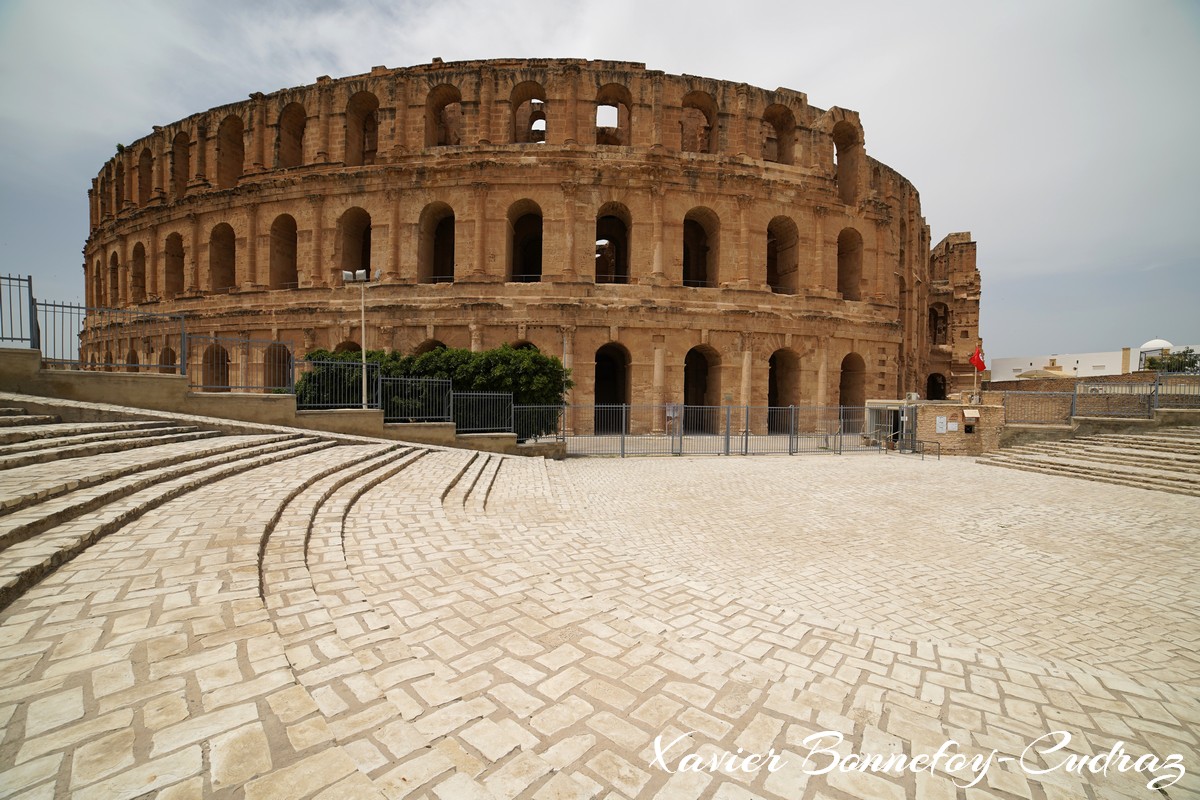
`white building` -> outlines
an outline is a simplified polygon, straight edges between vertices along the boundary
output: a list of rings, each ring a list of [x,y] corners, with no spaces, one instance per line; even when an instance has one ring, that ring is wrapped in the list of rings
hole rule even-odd
[[[1163,339],[1152,339],[1139,348],[1126,347],[1116,351],[1081,353],[1068,353],[991,359],[990,374],[992,382],[1012,380],[1029,371],[1036,370],[1058,374],[1064,377],[1081,378],[1132,373],[1141,369],[1144,358],[1184,350]],[[1193,350],[1200,350],[1200,346],[1193,346]]]

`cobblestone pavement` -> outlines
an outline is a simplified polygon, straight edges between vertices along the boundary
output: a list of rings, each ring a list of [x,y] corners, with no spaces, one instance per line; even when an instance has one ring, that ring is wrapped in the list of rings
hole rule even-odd
[[[1200,580],[1200,499],[984,467],[965,459],[919,460],[894,456],[573,460],[564,463],[363,445],[303,455],[207,486],[149,511],[63,566],[0,614],[0,797],[497,798],[1051,798],[1179,798],[1200,795]],[[1106,755],[1118,740],[1132,756],[1181,754],[1187,776],[1159,792],[1146,772],[1067,770],[1068,753]],[[933,757],[951,739],[954,752],[992,761],[975,786],[971,769],[852,770],[856,753]],[[774,752],[773,769],[679,770],[680,761]],[[1058,730],[1072,735],[1067,748],[1041,756],[1027,745]]]

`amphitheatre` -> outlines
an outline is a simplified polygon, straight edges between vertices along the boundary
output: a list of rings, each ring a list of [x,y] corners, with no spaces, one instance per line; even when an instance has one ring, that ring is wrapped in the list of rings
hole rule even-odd
[[[1200,547],[1199,381],[1144,376],[1141,392],[1072,396],[1053,424],[1018,425],[1016,392],[971,392],[980,300],[973,241],[957,233],[932,248],[912,184],[867,155],[857,113],[808,107],[804,94],[652,72],[635,63],[523,60],[425,64],[283,90],[191,116],[121,148],[94,183],[85,272],[89,306],[71,359],[51,357],[48,327],[0,339],[0,798],[501,799],[1061,800],[1200,796]],[[479,350],[505,344],[535,347],[573,366],[572,404],[855,407],[918,395],[916,436],[943,438],[936,451],[872,446],[759,457],[541,458],[409,440],[376,409],[306,412],[281,390],[311,348],[417,351],[442,345]],[[378,415],[376,438],[310,421],[342,414]],[[250,418],[245,407],[291,405],[290,425]],[[856,768],[856,753],[911,765],[887,772]],[[1144,417],[1090,418],[1075,413],[1100,408]],[[362,270],[371,283],[343,286],[342,273]],[[157,407],[166,387],[188,402]],[[938,432],[953,413],[965,430]],[[937,768],[911,767],[942,752]]]
[[[191,333],[280,343],[270,354],[255,355],[268,375],[313,348],[420,351],[441,345],[477,350],[507,344],[534,346],[574,369],[574,404],[633,404],[859,406],[865,398],[936,397],[969,387],[975,371],[966,363],[978,339],[979,279],[971,235],[957,232],[933,247],[915,187],[895,170],[867,155],[864,129],[855,111],[812,108],[803,93],[658,72],[633,63],[569,60],[428,63],[287,89],[191,115],[121,147],[92,183],[84,272],[89,306],[187,314]],[[87,341],[88,357],[103,363],[170,369],[180,356],[178,339],[128,325]],[[216,342],[188,354],[207,387],[222,387],[238,349]],[[371,287],[344,286],[343,273],[368,270]],[[365,334],[360,323],[360,292],[365,296]]]

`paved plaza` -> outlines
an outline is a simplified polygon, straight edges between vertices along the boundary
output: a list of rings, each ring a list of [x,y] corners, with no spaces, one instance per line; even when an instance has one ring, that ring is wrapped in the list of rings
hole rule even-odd
[[[617,798],[971,798],[1181,798],[1200,795],[1200,498],[983,466],[970,459],[883,455],[539,460],[363,443],[303,453],[198,487],[132,519],[45,578],[0,613],[0,797],[437,798],[441,800]],[[61,480],[62,462],[22,467],[19,479],[26,487]],[[890,772],[854,768],[871,755],[903,758]]]

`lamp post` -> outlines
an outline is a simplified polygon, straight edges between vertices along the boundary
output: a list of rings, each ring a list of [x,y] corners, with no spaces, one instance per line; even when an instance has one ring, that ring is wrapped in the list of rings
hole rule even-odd
[[[358,283],[360,287],[360,327],[362,342],[360,346],[362,379],[361,393],[362,409],[368,410],[366,352],[365,307],[365,289],[369,282],[370,273],[369,269],[342,272],[344,283]]]

